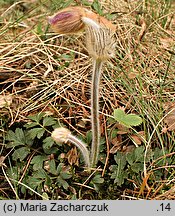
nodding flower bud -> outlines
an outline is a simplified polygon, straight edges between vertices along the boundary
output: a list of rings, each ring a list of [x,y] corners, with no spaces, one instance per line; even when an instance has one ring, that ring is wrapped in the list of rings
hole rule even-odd
[[[72,135],[70,131],[68,129],[61,127],[60,128],[56,128],[52,133],[51,138],[52,136],[53,140],[59,143],[64,143],[68,141],[75,145],[77,147],[78,147],[82,154],[84,158],[85,164],[86,162],[87,167],[90,167],[90,163],[89,154],[88,150],[85,144],[80,140],[76,137]]]
[[[62,34],[72,34],[80,32],[85,29],[85,23],[82,19],[83,17],[88,18],[95,21],[95,22],[100,24],[103,28],[104,27],[111,29],[113,31],[115,31],[116,28],[115,27],[112,23],[105,18],[100,16],[97,14],[85,8],[78,6],[74,7],[68,7],[59,11],[55,14],[52,16],[48,17],[48,21],[51,25],[52,29],[57,33]]]
[[[58,11],[55,15],[48,17],[48,21],[51,25],[52,29],[57,33],[62,34],[71,34],[76,33],[84,29],[85,25],[82,21],[81,19],[82,15],[83,17],[84,11],[81,7],[69,7],[62,10]]]
[[[68,138],[71,133],[68,129],[61,127],[59,128],[57,128],[53,131],[51,137],[52,135],[53,140],[59,143],[59,142],[61,143],[65,143],[70,139]]]

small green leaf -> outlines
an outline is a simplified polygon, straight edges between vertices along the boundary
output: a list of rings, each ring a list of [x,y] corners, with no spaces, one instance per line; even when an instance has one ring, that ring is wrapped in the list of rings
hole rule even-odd
[[[51,117],[48,116],[44,118],[43,121],[43,125],[44,127],[49,126],[55,125],[57,122],[53,119],[55,118]]]
[[[60,57],[60,59],[67,61],[70,61],[74,58],[69,54],[63,53]]]
[[[124,185],[124,180],[127,179],[128,175],[127,172],[123,171],[124,172],[120,173],[120,175],[115,176],[114,184],[115,183],[117,183],[118,186],[122,186],[123,183]]]
[[[14,132],[11,130],[10,129],[7,135],[6,140],[10,141],[12,142],[8,144],[7,147],[8,148],[14,147],[22,145],[25,145],[26,143],[26,138],[23,130],[19,128],[16,128],[15,132]]]
[[[98,11],[98,14],[103,15],[103,13],[101,5],[99,1],[98,0],[94,0],[91,6],[97,13]]]
[[[84,6],[90,6],[92,3],[90,1],[86,0],[83,0],[81,1]]]
[[[43,142],[43,148],[45,149],[49,149],[53,146],[54,142],[54,139],[53,141],[52,137],[48,137],[44,139]]]
[[[46,113],[38,113],[40,114],[36,113],[38,114],[32,116],[28,116],[28,118],[38,123],[39,123],[41,119],[42,119],[45,114]]]
[[[118,121],[122,121],[124,119],[125,115],[125,114],[124,110],[123,110],[119,108],[117,109],[115,109],[114,112],[114,119]]]
[[[144,167],[143,163],[136,163],[132,165],[131,168],[133,172],[138,173],[141,171],[142,172]]]
[[[106,18],[109,20],[116,19],[116,14],[106,14]]]
[[[39,125],[38,124],[37,122],[27,122],[29,123],[25,124],[25,128],[30,129],[28,128],[32,128]]]
[[[92,131],[87,131],[86,136],[86,142],[88,146],[91,142],[92,140]]]
[[[57,167],[57,173],[60,174],[64,165],[63,163],[59,163],[59,165]]]
[[[119,165],[112,165],[110,169],[112,172],[111,179],[114,179],[114,183],[117,183],[118,186],[121,186],[124,182],[125,179],[127,179],[128,175],[126,171],[124,170],[120,170],[118,166]]]
[[[126,156],[123,154],[119,152],[116,153],[118,154],[114,156],[115,162],[116,160],[117,165],[115,165],[111,166],[111,169],[113,172],[111,176],[112,179],[114,179],[114,183],[117,183],[118,186],[121,186],[124,182],[124,181],[127,177],[128,176],[127,172],[124,171],[124,169],[126,165]]]
[[[43,162],[48,159],[47,156],[41,155],[37,155],[36,157],[35,155],[31,161],[31,164],[33,164],[33,170],[39,170],[43,168]]]
[[[73,175],[67,172],[62,172],[64,173],[60,173],[60,176],[64,179],[70,179],[72,176]]]
[[[102,184],[104,182],[104,178],[101,177],[101,175],[97,174],[92,180],[93,183],[96,184]]]
[[[52,154],[56,154],[58,152],[58,148],[57,147],[53,147],[49,149],[47,149],[43,148],[45,154],[49,155]]]
[[[26,147],[23,147],[16,149],[12,155],[14,161],[15,160],[16,161],[18,159],[20,159],[20,161],[23,161],[27,156],[30,152],[30,148]]]
[[[7,173],[8,177],[12,179],[19,180],[20,176],[20,171],[19,167],[15,166],[16,167],[11,167],[7,169]]]
[[[153,161],[154,151],[154,150],[150,148],[150,149],[147,150],[146,159],[145,157],[145,162],[147,162],[147,163],[151,161],[152,159]]]
[[[35,139],[37,137],[39,139],[44,135],[45,129],[43,128],[33,128],[28,131],[29,135],[31,138],[31,139]]]
[[[126,154],[126,158],[127,162],[131,165],[135,162],[135,155],[133,151],[131,152],[130,152]]]
[[[116,153],[118,154],[114,156],[114,158],[120,169],[123,169],[125,167],[126,163],[126,156],[123,154],[119,152]]]
[[[144,146],[140,146],[134,149],[135,159],[136,161],[143,162],[144,160],[144,153],[145,147]]]
[[[114,112],[114,119],[120,123],[126,126],[126,127],[137,126],[141,124],[142,122],[142,118],[135,114],[125,114],[125,113],[122,109],[118,108],[119,109],[115,109]]]
[[[54,159],[50,160],[48,162],[49,169],[49,172],[55,175],[57,175],[58,174],[56,168],[56,164]]]
[[[30,176],[29,179],[27,179],[28,186],[32,188],[33,189],[35,189],[42,184],[43,180],[41,179],[40,179],[33,177]]]
[[[46,180],[48,177],[48,176],[45,170],[44,169],[40,169],[38,170],[34,172],[33,171],[33,176],[34,178],[38,178]]]
[[[129,114],[125,116],[124,120],[124,124],[129,127],[132,126],[137,126],[141,124],[142,122],[142,118],[135,114]]]
[[[62,186],[64,189],[68,189],[69,185],[64,179],[63,180],[61,176],[58,176],[57,181],[58,186]]]
[[[39,35],[43,35],[43,31],[42,26],[43,26],[41,22],[38,22],[37,28],[36,29],[36,33]]]

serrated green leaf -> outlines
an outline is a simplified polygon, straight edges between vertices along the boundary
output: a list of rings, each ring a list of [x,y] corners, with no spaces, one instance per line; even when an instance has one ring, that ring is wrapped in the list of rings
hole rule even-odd
[[[29,129],[34,127],[39,125],[38,124],[37,122],[30,122],[26,124],[25,123],[25,128]]]
[[[151,161],[152,159],[153,161],[154,151],[155,150],[149,149],[148,148],[145,160],[146,163],[147,161],[147,163]]]
[[[60,173],[60,176],[64,179],[70,179],[72,176],[73,175],[67,172],[62,172],[64,173]]]
[[[38,123],[39,123],[41,119],[42,119],[45,114],[46,113],[38,113],[40,114],[36,113],[38,114],[32,116],[28,116],[28,118]]]
[[[134,164],[136,157],[135,159],[135,155],[133,151],[131,152],[130,152],[126,154],[126,158],[127,162],[131,165]]]
[[[44,155],[36,155],[38,156],[34,156],[30,163],[33,164],[41,163],[41,162],[45,161],[48,157]]]
[[[8,141],[10,141],[12,142],[8,144],[7,147],[8,148],[19,146],[21,145],[25,145],[26,143],[26,138],[24,133],[22,129],[18,128],[17,127],[14,133],[12,130],[9,130],[6,137],[7,142]]]
[[[98,174],[99,175],[94,176],[94,178],[92,180],[93,183],[96,184],[102,184],[104,182],[104,178],[100,177],[102,176]]]
[[[30,175],[29,179],[27,179],[28,186],[32,188],[33,189],[35,189],[43,183],[43,180],[38,178],[32,177]]]
[[[125,179],[127,179],[128,175],[126,171],[124,170],[119,170],[121,169],[117,166],[119,165],[112,165],[111,168],[112,173],[111,178],[112,179],[114,179],[114,183],[117,183],[118,186],[121,186],[124,182]]]
[[[63,163],[59,163],[59,165],[57,167],[57,173],[60,174],[60,172],[61,172],[64,165]]]
[[[58,186],[62,186],[64,189],[68,189],[69,185],[64,179],[63,180],[61,176],[58,176],[57,181]]]
[[[35,155],[31,161],[31,164],[33,164],[33,170],[36,170],[34,171],[39,170],[43,168],[43,163],[47,158],[47,156],[41,155],[37,155],[36,157]]]
[[[143,164],[144,160],[144,152],[145,148],[144,146],[140,146],[136,148],[133,150],[133,151],[126,154],[126,159],[128,163],[132,166],[136,166],[134,165],[138,162],[142,162]]]
[[[55,125],[56,123],[56,122],[53,117],[50,117],[48,116],[44,118],[43,121],[43,125],[44,127],[49,126]]]
[[[45,170],[44,169],[40,169],[34,172],[33,173],[33,177],[36,178],[44,179],[45,180],[48,176]]]
[[[114,112],[114,119],[120,123],[126,126],[126,127],[137,126],[141,124],[142,122],[142,118],[135,114],[126,114],[123,110],[118,108],[119,109],[115,109]]]
[[[28,133],[31,138],[31,139],[35,139],[37,137],[39,139],[44,135],[45,129],[43,128],[33,128],[29,130]]]
[[[110,167],[110,171],[113,172],[115,172],[116,171],[118,166],[116,165],[111,165]]]
[[[115,120],[121,122],[119,121],[123,121],[123,119],[125,116],[126,115],[124,111],[123,110],[118,108],[119,109],[115,109],[114,112],[114,118]]]
[[[56,154],[58,152],[58,148],[57,147],[53,147],[49,149],[47,149],[43,148],[45,154],[49,155],[52,154]]]
[[[15,133],[15,135],[17,139],[18,140],[24,143],[25,143],[25,136],[23,130],[20,128],[16,128]]]
[[[161,171],[163,170],[155,170],[154,173],[154,178],[153,176],[154,180],[153,178],[154,181],[162,181],[162,179],[164,175],[165,174]],[[149,180],[153,180],[151,178],[151,175],[149,179]]]
[[[128,176],[127,172],[123,171],[122,174],[121,172],[119,176],[118,174],[115,178],[114,183],[117,183],[118,186],[122,186],[123,183],[124,185],[125,178],[126,180]]]
[[[48,163],[49,168],[49,172],[55,175],[59,174],[57,173],[56,164],[54,159],[51,160],[49,160]]]
[[[136,173],[139,173],[141,171],[142,172],[144,167],[143,163],[134,163],[131,167],[132,171]]]
[[[53,141],[52,137],[48,137],[44,139],[43,142],[43,148],[45,149],[49,149],[53,146],[54,142],[54,139]]]
[[[88,131],[86,134],[86,142],[88,146],[91,142],[92,140],[92,131]]]
[[[7,173],[8,177],[12,179],[19,180],[20,176],[20,171],[19,167],[15,166],[16,167],[11,167],[7,169]]]
[[[116,153],[118,154],[114,156],[115,162],[116,160],[117,165],[112,167],[113,174],[112,172],[111,178],[114,179],[114,183],[118,183],[116,184],[120,186],[125,182],[123,181],[127,178],[128,174],[124,171],[124,169],[126,165],[126,156],[123,154],[119,152]]]
[[[51,180],[50,175],[47,175],[45,178],[45,185],[49,186],[50,188],[52,184],[52,178]]]
[[[144,146],[140,146],[134,149],[135,158],[135,161],[137,162],[140,161],[138,162],[143,162],[144,160],[144,153],[145,147]]]
[[[163,154],[163,153],[161,149],[157,147],[154,149],[154,160],[164,155]]]
[[[23,161],[27,156],[30,152],[30,148],[26,147],[23,147],[16,149],[12,155],[13,160],[17,161],[15,160],[20,159],[20,161]]]
[[[137,126],[141,124],[142,122],[142,118],[135,114],[129,114],[125,116],[124,119],[124,124],[129,127],[132,126]]]
[[[94,0],[91,6],[92,8],[98,12],[98,14],[103,15],[103,12],[101,8],[102,8],[100,2],[98,0]]]
[[[119,152],[116,153],[118,154],[114,156],[114,158],[119,167],[119,169],[123,169],[125,167],[126,163],[126,156],[123,154]]]
[[[165,158],[163,157],[161,157],[167,153],[165,152],[161,149],[157,147],[154,149],[154,158],[153,156],[154,160],[156,160],[156,161],[155,165],[159,166],[163,166],[165,163]],[[157,160],[156,159],[160,158],[161,159]]]

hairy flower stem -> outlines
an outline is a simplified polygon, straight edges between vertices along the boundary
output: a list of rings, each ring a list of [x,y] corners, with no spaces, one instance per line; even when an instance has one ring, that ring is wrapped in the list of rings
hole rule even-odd
[[[102,70],[103,60],[102,60],[99,58],[95,59],[94,58],[93,67],[92,79],[91,94],[91,114],[92,132],[92,137],[91,156],[91,167],[95,167],[98,160],[99,149],[100,143],[100,137],[101,133],[100,132],[99,113],[99,91],[100,79]]]
[[[89,153],[87,148],[86,148],[85,144],[76,137],[71,134],[69,134],[68,138],[70,142],[76,146],[77,147],[78,147],[82,154],[84,158],[84,160],[88,168],[90,167]]]

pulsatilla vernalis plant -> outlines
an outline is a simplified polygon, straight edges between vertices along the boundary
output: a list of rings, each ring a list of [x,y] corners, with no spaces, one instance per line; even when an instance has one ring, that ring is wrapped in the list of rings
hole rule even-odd
[[[66,129],[60,128],[55,129],[52,134],[53,139],[58,142],[59,141],[65,142],[69,140],[71,142],[77,146],[83,154],[85,162],[88,167],[95,167],[98,159],[100,140],[100,134],[99,111],[99,90],[100,80],[102,69],[103,63],[107,60],[113,56],[115,47],[114,35],[115,27],[111,22],[104,18],[85,8],[81,7],[69,7],[59,11],[59,12],[49,18],[49,22],[56,33],[63,34],[70,34],[79,32],[85,29],[86,35],[86,40],[88,53],[92,57],[93,61],[92,79],[91,90],[91,113],[92,135],[92,143],[90,156],[85,144],[72,135],[71,132]]]

